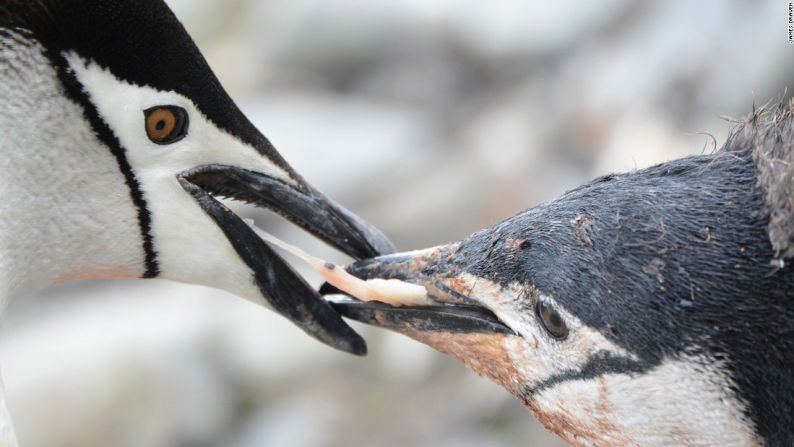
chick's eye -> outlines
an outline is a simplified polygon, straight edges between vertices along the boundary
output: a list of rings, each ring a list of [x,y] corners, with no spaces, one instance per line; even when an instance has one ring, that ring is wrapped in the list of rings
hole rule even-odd
[[[187,135],[188,125],[188,117],[186,112],[183,108],[175,106],[155,106],[144,111],[145,119],[145,128],[148,138],[154,143],[163,145],[170,144],[182,139]]]
[[[545,330],[553,337],[558,339],[562,339],[566,338],[569,332],[568,328],[561,316],[550,303],[542,301],[538,301],[536,307],[536,314]]]

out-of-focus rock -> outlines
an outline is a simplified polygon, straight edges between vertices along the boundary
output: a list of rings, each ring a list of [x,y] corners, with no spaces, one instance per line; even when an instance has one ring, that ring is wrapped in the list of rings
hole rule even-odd
[[[361,195],[373,200],[360,190],[366,190],[372,181],[372,173],[376,172],[395,180],[415,170],[432,163],[437,154],[440,136],[422,111],[403,104],[386,101],[377,101],[370,98],[317,92],[283,92],[249,99],[241,103],[242,110],[268,137],[292,166],[313,183],[331,195],[354,197]]]
[[[0,341],[0,353],[10,406],[21,442],[29,446],[147,445],[156,446],[174,445],[176,441],[186,443],[211,442],[230,422],[232,405],[218,365],[210,359],[211,320],[206,312],[206,289],[180,287],[176,284],[151,282],[133,285],[129,283],[103,284],[82,289],[76,284],[50,292],[69,300],[69,306],[60,303],[20,328],[12,318]],[[179,305],[179,299],[147,300],[147,289],[154,295],[187,294],[192,290],[191,307]],[[111,292],[106,299],[82,299],[79,290],[85,290],[86,294]],[[125,294],[136,298],[124,299]]]

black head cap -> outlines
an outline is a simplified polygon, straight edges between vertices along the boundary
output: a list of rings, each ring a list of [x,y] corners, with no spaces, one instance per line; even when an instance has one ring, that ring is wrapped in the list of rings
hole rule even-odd
[[[200,111],[217,126],[254,147],[289,172],[294,173],[268,141],[239,110],[223,88],[190,36],[163,0],[5,0],[0,11],[0,28],[6,28],[26,30],[46,48],[53,63],[63,71],[67,67],[62,53],[72,51],[102,66],[124,81],[165,91],[173,91],[191,99]]]

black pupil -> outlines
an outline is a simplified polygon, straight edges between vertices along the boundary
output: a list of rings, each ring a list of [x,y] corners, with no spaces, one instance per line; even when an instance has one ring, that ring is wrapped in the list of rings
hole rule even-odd
[[[144,110],[144,129],[150,141],[160,145],[168,145],[180,140],[186,136],[188,132],[188,116],[185,110],[181,107],[170,105],[157,106]]]
[[[560,317],[556,312],[552,311],[548,314],[548,317],[547,317],[549,321],[551,326],[555,328],[562,326],[562,322]]]
[[[568,332],[567,327],[558,312],[548,303],[539,301],[537,305],[537,313],[545,330],[551,335],[556,338],[563,338],[567,336]]]

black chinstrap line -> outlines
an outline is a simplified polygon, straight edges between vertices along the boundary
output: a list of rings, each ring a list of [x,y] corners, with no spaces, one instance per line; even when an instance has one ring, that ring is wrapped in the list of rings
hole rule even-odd
[[[587,360],[579,369],[572,369],[555,374],[542,381],[537,385],[523,389],[522,396],[525,400],[529,400],[535,395],[561,383],[576,380],[588,380],[597,378],[609,374],[621,374],[636,375],[645,373],[657,365],[650,362],[633,360],[627,357],[616,355],[608,351],[601,350],[594,353]]]
[[[98,111],[71,70],[63,54],[54,54],[49,50],[45,50],[48,56],[57,68],[57,74],[67,95],[81,106],[87,119],[98,137],[110,150],[114,157],[129,189],[131,199],[137,210],[137,215],[142,241],[142,247],[144,251],[144,271],[140,277],[144,278],[153,278],[158,276],[160,272],[156,253],[151,232],[151,216],[141,187],[126,157],[126,151],[112,130],[99,115]]]

